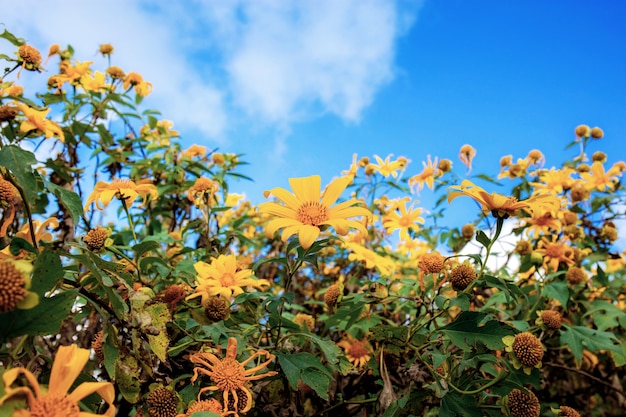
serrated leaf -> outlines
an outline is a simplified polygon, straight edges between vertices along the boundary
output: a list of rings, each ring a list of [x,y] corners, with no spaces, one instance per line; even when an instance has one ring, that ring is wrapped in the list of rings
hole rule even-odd
[[[626,313],[615,305],[603,300],[595,300],[589,304],[589,308],[583,317],[591,316],[597,329],[601,331],[604,331],[610,328],[614,328],[620,326],[626,329]]]
[[[483,415],[482,411],[476,407],[475,400],[476,396],[458,394],[456,391],[450,391],[442,398],[440,411],[439,412],[439,417],[482,417]]]
[[[40,298],[38,305],[28,310],[14,310],[0,315],[0,341],[15,337],[26,335],[48,335],[57,333],[62,323],[66,318],[71,310],[79,290],[71,290],[56,294],[53,298]]]
[[[563,307],[566,308],[570,297],[569,289],[567,283],[558,281],[554,281],[544,286],[542,292],[542,296],[547,298],[551,298],[556,300],[560,302]]]
[[[300,379],[312,387],[321,398],[328,399],[328,389],[332,376],[326,367],[320,363],[319,359],[310,353],[306,352],[293,353],[293,354],[277,352],[276,356],[281,367],[291,387],[296,390]],[[328,379],[328,386],[321,381],[321,375]],[[304,378],[316,385],[314,386],[305,381]],[[306,378],[302,376],[306,374]]]
[[[25,203],[32,207],[35,203],[37,195],[37,182],[32,167],[37,161],[33,153],[14,145],[8,145],[0,149],[0,166],[4,166],[13,174],[27,201]]]
[[[457,346],[465,351],[471,351],[479,342],[485,345],[490,349],[495,350],[503,348],[504,344],[501,338],[514,334],[513,329],[506,325],[495,320],[490,320],[485,323],[482,323],[488,314],[478,312],[464,311],[453,322],[439,329],[445,335]]]
[[[575,358],[577,363],[580,364],[583,356],[583,348],[587,348],[590,352],[596,352],[606,350],[613,352],[620,353],[619,341],[613,333],[592,329],[582,326],[571,326],[564,324],[561,331],[560,340],[562,344],[570,349]]]
[[[48,181],[43,182],[47,190],[53,193],[67,210],[75,224],[79,223],[83,214],[83,206],[80,197],[75,192],[66,189]]]

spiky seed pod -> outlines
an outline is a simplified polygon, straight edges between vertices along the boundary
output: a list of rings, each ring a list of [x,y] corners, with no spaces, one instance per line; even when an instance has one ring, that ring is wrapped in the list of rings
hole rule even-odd
[[[436,252],[431,253],[427,253],[422,255],[418,263],[418,267],[426,274],[439,273],[443,269],[444,265],[445,258],[440,254]]]
[[[560,313],[556,311],[550,310],[546,310],[541,313],[541,318],[546,326],[551,329],[559,329],[562,324],[562,317]]]
[[[106,240],[109,236],[109,232],[108,229],[101,227],[97,227],[90,230],[83,238],[84,242],[86,243],[89,250],[96,252],[100,250],[104,247]]]
[[[10,121],[14,119],[17,115],[18,111],[17,107],[9,105],[1,105],[0,108],[0,122]]]
[[[339,295],[339,286],[338,284],[334,284],[330,286],[329,286],[327,290],[324,294],[324,301],[326,305],[330,308],[334,307],[336,305]]]
[[[591,130],[588,125],[578,125],[575,129],[575,135],[578,137],[589,137]]]
[[[3,313],[14,310],[18,305],[27,295],[27,291],[25,288],[25,280],[22,272],[17,269],[13,263],[6,261],[0,261],[0,313]]]
[[[536,336],[529,332],[523,332],[516,335],[512,347],[514,353],[522,365],[530,367],[535,367],[541,362],[544,352],[542,343]]]
[[[477,275],[473,267],[467,264],[463,264],[454,268],[451,273],[450,277],[450,281],[454,290],[461,291],[465,289],[470,283],[476,279]]]
[[[103,346],[102,347],[103,339],[103,331],[101,330],[95,335],[92,341],[91,346],[94,351],[96,355],[96,357],[99,363],[103,363],[104,361]]]
[[[560,414],[558,415],[565,417],[580,417],[580,416],[579,412],[572,408],[567,406],[560,406]]]
[[[188,417],[192,414],[196,412],[203,412],[203,411],[216,413],[221,415],[223,411],[222,405],[215,399],[212,398],[208,400],[201,400],[196,402],[189,407],[184,417]]]
[[[474,226],[471,224],[466,224],[462,227],[461,232],[461,234],[463,238],[467,239],[471,239],[474,235]]]
[[[212,297],[208,302],[205,308],[206,313],[208,318],[215,322],[219,321],[224,320],[229,317],[230,311],[230,307],[225,299],[221,297]]]
[[[178,399],[175,393],[166,387],[159,387],[149,394],[147,401],[147,406],[149,417],[175,417],[177,414]]]
[[[25,63],[25,68],[30,70],[37,69],[40,65],[42,61],[42,57],[40,52],[35,48],[26,44],[24,44],[18,48],[18,54],[21,61]]]
[[[597,139],[601,139],[604,135],[604,133],[602,129],[598,127],[595,127],[591,129],[590,134],[592,138]]]
[[[540,403],[534,393],[530,392],[526,393],[518,389],[513,389],[508,395],[508,406],[512,417],[539,417],[540,413]]]
[[[573,285],[576,285],[581,283],[585,281],[586,279],[586,275],[584,271],[580,268],[575,266],[571,266],[567,271],[566,274],[566,278],[569,283]]]
[[[14,205],[20,197],[18,191],[12,183],[0,177],[0,207],[5,208]]]

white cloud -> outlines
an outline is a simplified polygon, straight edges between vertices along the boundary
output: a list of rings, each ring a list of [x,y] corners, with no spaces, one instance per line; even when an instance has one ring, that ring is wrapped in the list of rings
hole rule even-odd
[[[95,61],[97,70],[106,68],[106,61],[97,53],[100,43],[111,43],[115,48],[112,58],[112,64],[121,67],[125,72],[136,71],[154,85],[153,94],[147,98],[147,104],[161,111],[164,118],[174,120],[177,125],[185,124],[215,140],[220,140],[225,134],[227,119],[221,92],[211,82],[193,70],[183,49],[177,45],[176,27],[169,25],[166,16],[159,16],[142,9],[139,2],[116,0],[107,1],[106,5],[76,0],[65,0],[58,2],[43,2],[36,0],[23,0],[3,9],[0,21],[10,32],[39,48],[45,56],[50,45],[57,42],[62,48],[69,44],[74,48],[76,60],[85,61]]]
[[[290,122],[322,112],[330,112],[346,120],[358,121],[364,108],[371,104],[376,92],[393,78],[394,43],[403,26],[398,4],[387,1],[346,0],[342,1],[326,0],[322,1],[268,1],[230,2],[232,10],[220,9],[213,14],[214,31],[224,46],[225,64],[235,103],[252,115],[261,117],[271,122]]]

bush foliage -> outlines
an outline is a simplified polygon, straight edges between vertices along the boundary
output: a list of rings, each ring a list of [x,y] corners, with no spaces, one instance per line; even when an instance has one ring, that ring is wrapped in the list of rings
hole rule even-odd
[[[580,124],[566,150],[572,157],[550,168],[538,149],[521,158],[503,157],[497,175],[472,174],[471,167],[476,150],[468,144],[461,148],[457,161],[428,157],[421,172],[412,175],[409,158],[356,157],[324,190],[318,176],[290,179],[291,190],[276,188],[267,192],[267,201],[257,206],[229,190],[229,184],[242,179],[243,155],[218,152],[196,144],[184,149],[172,123],[141,104],[154,87],[138,74],[112,65],[113,47],[104,43],[96,63],[76,61],[72,47],[52,46],[47,57],[6,30],[0,36],[6,68],[0,82],[0,374],[0,416],[78,416],[78,409],[97,415],[170,417],[227,415],[310,416],[340,415],[425,416],[616,416],[625,414],[626,315],[625,256],[616,245],[618,220],[624,219],[623,161],[610,165],[601,150],[603,131]],[[32,92],[21,87],[47,75],[47,90]],[[461,219],[449,217],[445,210],[472,202]],[[419,196],[428,193],[435,203],[427,210],[419,206]]]

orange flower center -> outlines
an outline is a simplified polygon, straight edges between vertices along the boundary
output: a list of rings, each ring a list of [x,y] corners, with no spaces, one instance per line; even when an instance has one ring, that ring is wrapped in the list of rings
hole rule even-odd
[[[245,369],[239,362],[232,358],[225,358],[216,365],[214,366],[211,378],[218,388],[223,391],[233,391],[242,388],[245,381]]]
[[[551,258],[560,258],[564,255],[564,251],[561,245],[559,244],[548,244],[546,248],[546,255]]]
[[[359,359],[368,356],[370,352],[367,346],[367,341],[354,341],[346,353],[350,356],[355,359]]]
[[[222,286],[227,287],[236,285],[236,281],[235,274],[234,274],[230,272],[226,272],[222,274],[220,281],[222,282]]]
[[[79,408],[76,402],[69,399],[68,395],[47,394],[37,400],[30,406],[30,417],[78,417],[80,412]]]
[[[322,223],[328,220],[327,208],[323,205],[317,202],[308,202],[301,205],[297,210],[296,219],[300,222],[308,225],[317,226]]]
[[[399,220],[399,225],[403,227],[409,227],[413,223],[411,218],[407,217],[401,217]]]

